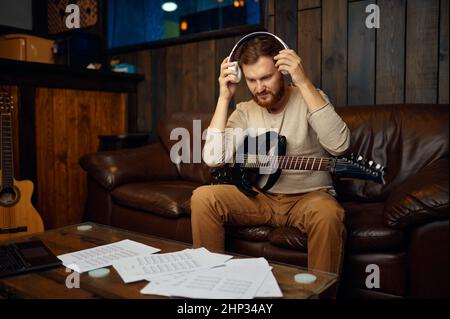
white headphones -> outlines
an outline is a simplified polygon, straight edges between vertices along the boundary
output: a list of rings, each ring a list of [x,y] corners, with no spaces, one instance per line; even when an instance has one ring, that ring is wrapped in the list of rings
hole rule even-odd
[[[228,69],[235,70],[237,74],[236,76],[238,81],[241,81],[242,76],[242,72],[241,69],[236,61],[234,61],[234,55],[238,47],[244,42],[250,38],[252,38],[261,35],[268,35],[274,37],[285,49],[289,49],[287,45],[282,39],[275,35],[269,32],[261,31],[257,31],[259,32],[254,32],[247,35],[243,37],[236,43],[228,57],[228,62],[236,62],[234,66],[228,67]],[[281,72],[286,75],[287,73],[284,71]]]

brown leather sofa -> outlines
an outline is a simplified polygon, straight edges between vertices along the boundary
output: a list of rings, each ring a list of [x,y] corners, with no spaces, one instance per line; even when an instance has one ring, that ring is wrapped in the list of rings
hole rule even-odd
[[[386,166],[386,186],[358,180],[334,180],[340,201],[346,210],[346,224],[348,235],[339,297],[362,298],[435,298],[448,297],[449,246],[448,179],[448,105],[379,105],[375,106],[343,107],[336,108],[351,130],[352,138],[351,151]],[[169,156],[171,147],[179,141],[170,139],[170,132],[177,127],[185,127],[192,135],[194,119],[200,119],[204,130],[209,123],[211,114],[186,113],[169,114],[160,120],[158,128],[159,143],[138,148],[90,154],[81,158],[80,163],[88,175],[88,198],[86,206],[86,219],[131,230],[191,243],[190,206],[190,196],[195,188],[210,181],[209,169],[203,163],[173,165]],[[275,229],[266,225],[252,228],[227,228],[226,246],[229,251],[255,256],[263,256],[268,259],[297,265],[306,266],[307,256],[307,237],[295,229],[283,227]],[[380,288],[366,288],[366,279],[371,273],[367,267],[372,264],[378,265],[380,273]]]

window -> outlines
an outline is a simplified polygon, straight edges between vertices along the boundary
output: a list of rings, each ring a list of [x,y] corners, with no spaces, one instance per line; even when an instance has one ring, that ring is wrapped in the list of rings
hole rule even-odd
[[[234,27],[248,25],[261,25],[261,16],[264,0],[174,0],[170,1],[158,0],[108,0],[108,48],[113,48],[145,43],[167,39],[182,37],[186,35],[199,34],[210,31],[229,30]]]

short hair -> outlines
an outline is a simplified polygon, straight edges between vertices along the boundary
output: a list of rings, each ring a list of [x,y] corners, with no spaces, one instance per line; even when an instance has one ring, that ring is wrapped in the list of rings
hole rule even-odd
[[[275,37],[268,35],[261,35],[250,39],[245,42],[241,47],[238,57],[238,61],[240,66],[244,64],[252,64],[256,63],[261,56],[275,57],[284,47]]]

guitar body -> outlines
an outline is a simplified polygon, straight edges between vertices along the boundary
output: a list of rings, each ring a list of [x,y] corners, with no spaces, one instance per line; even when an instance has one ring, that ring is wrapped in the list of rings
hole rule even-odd
[[[287,142],[285,137],[269,130],[268,132],[255,137],[247,136],[242,144],[237,151],[237,158],[244,159],[236,162],[232,167],[224,166],[212,170],[213,179],[213,183],[220,184],[233,184],[242,192],[248,196],[253,197],[259,194],[251,188],[259,184],[263,184],[260,190],[264,192],[270,189],[277,181],[282,171],[281,169],[274,169],[262,174],[260,168],[249,168],[244,165],[250,160],[251,167],[251,159],[254,163],[257,157],[261,155],[271,154],[277,156],[281,156],[286,154]]]
[[[18,181],[14,180],[14,189],[0,187],[0,240],[14,238],[30,234],[44,231],[43,221],[38,213],[31,203],[31,199],[33,191],[33,183],[30,181]]]

